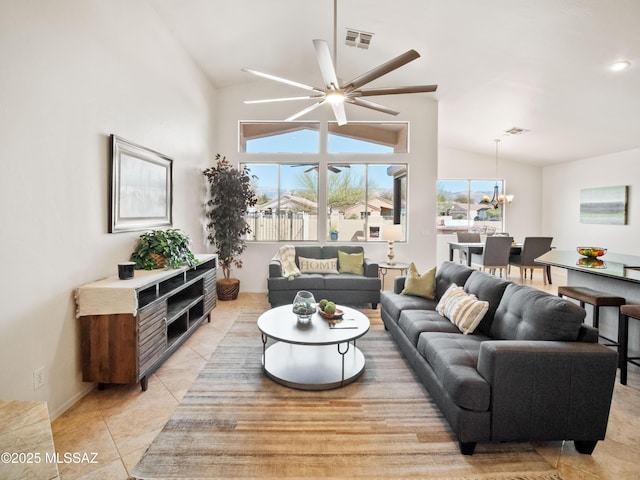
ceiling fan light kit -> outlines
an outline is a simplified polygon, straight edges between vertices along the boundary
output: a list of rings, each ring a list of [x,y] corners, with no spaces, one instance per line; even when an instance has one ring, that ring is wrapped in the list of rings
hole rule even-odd
[[[627,69],[631,64],[629,61],[625,60],[619,60],[610,65],[610,69],[615,72],[621,71]]]

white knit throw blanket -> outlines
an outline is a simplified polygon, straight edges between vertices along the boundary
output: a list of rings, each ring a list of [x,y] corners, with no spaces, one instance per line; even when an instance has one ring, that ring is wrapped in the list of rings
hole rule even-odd
[[[273,259],[281,262],[282,274],[284,277],[288,277],[290,281],[296,276],[300,275],[301,273],[295,262],[295,246],[291,245],[285,245],[280,247]]]

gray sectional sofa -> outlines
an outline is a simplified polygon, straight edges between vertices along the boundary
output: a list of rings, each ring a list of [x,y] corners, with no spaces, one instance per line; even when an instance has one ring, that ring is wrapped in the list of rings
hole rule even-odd
[[[348,273],[304,273],[291,279],[283,275],[281,262],[275,258],[269,263],[268,290],[268,298],[272,307],[292,303],[297,292],[301,290],[310,291],[318,301],[325,298],[339,304],[348,305],[362,305],[371,304],[375,310],[380,300],[381,281],[378,276],[378,264],[364,256],[363,275]],[[295,262],[300,267],[299,257],[321,259],[338,258],[338,250],[351,254],[365,252],[361,246],[296,246]]]
[[[617,352],[598,344],[598,330],[582,323],[586,312],[576,304],[525,285],[515,284],[457,263],[445,262],[436,272],[436,296],[434,300],[401,294],[405,277],[396,277],[394,290],[381,293],[381,314],[384,324],[406,357],[408,362],[444,415],[457,436],[461,452],[471,456],[478,442],[572,440],[580,453],[590,454],[598,441],[605,437],[617,366]],[[473,333],[464,336],[453,323],[434,310],[438,301],[453,282],[488,303],[488,311]]]

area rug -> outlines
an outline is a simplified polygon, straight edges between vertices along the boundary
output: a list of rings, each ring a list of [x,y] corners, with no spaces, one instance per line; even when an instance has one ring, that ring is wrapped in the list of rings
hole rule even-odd
[[[527,443],[479,444],[473,456],[461,456],[454,434],[427,392],[416,379],[380,320],[378,310],[364,310],[372,321],[371,330],[357,342],[366,359],[366,370],[357,381],[342,388],[319,392],[299,391],[279,385],[265,377],[261,367],[262,342],[256,323],[260,310],[241,313],[167,423],[132,472],[136,479],[254,479],[329,478],[342,479],[370,478],[391,479],[409,478],[430,479],[505,479],[560,480],[560,474]]]

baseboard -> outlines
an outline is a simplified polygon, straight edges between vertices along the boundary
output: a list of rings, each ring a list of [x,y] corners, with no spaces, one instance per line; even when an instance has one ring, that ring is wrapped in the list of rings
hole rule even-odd
[[[64,413],[70,408],[74,405],[93,390],[97,385],[97,383],[90,383],[84,388],[73,396],[54,411],[49,411],[50,418],[52,422]]]

